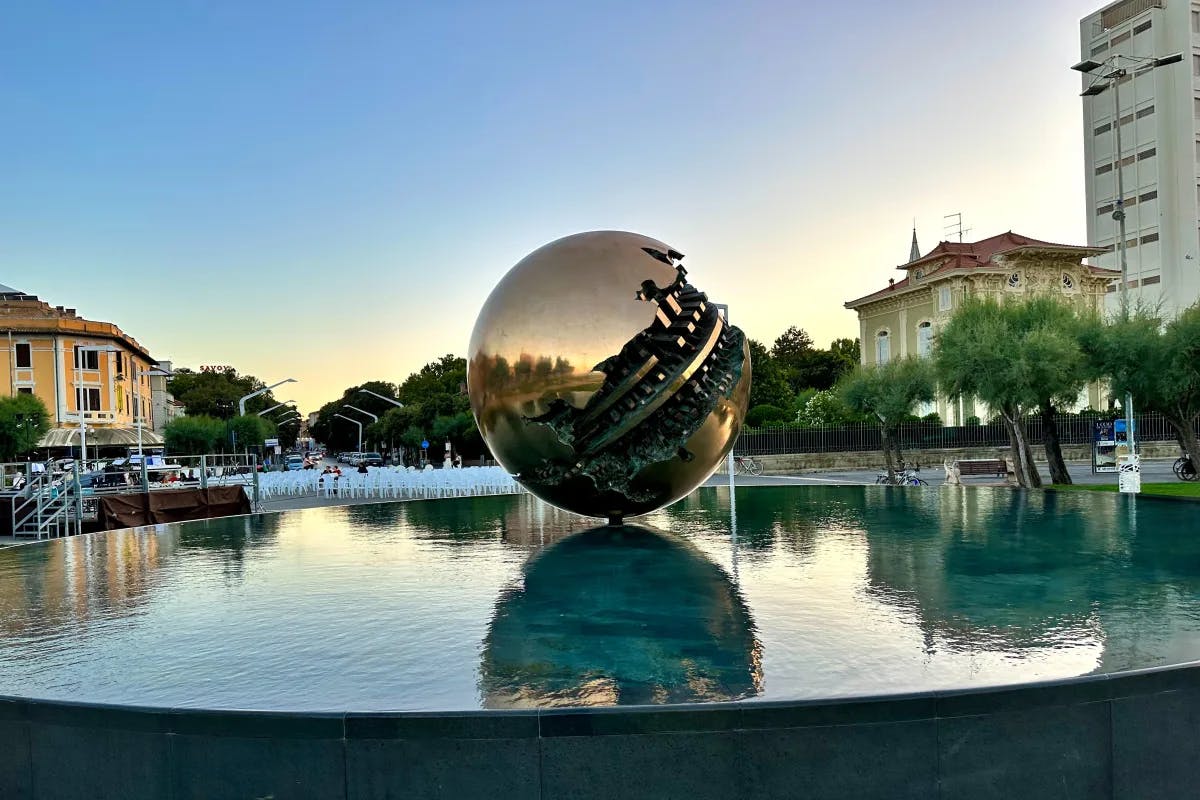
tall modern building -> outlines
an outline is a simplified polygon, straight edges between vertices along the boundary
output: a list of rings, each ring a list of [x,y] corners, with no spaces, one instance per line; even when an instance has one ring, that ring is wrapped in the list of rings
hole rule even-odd
[[[1200,300],[1200,91],[1200,4],[1186,0],[1120,0],[1081,20],[1081,59],[1102,62],[1115,55],[1149,58],[1182,53],[1185,61],[1136,74],[1134,62],[1124,59],[1118,64],[1131,72],[1115,87],[1083,100],[1088,244],[1113,250],[1090,260],[1098,266],[1119,270],[1117,208],[1117,169],[1124,179],[1129,301],[1160,305],[1165,314],[1173,314]],[[1100,69],[1084,77],[1084,88],[1109,70]],[[1109,308],[1116,308],[1118,280],[1110,287]],[[1120,125],[1122,153],[1115,153],[1116,125]],[[1114,114],[1114,97],[1119,93],[1120,111]]]

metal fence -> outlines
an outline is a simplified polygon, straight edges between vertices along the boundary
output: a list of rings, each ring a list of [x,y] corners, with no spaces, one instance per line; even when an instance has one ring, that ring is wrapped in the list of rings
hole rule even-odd
[[[882,449],[879,425],[868,423],[854,423],[840,426],[808,427],[793,424],[756,429],[744,428],[734,448],[737,455],[767,455],[801,453],[870,451]],[[896,435],[902,449],[939,449],[991,447],[1007,447],[1009,443],[1008,432],[1002,422],[961,426],[944,426],[938,422],[901,422]],[[1093,424],[1096,418],[1061,415],[1056,418],[1060,441],[1064,444],[1090,444],[1093,440]],[[1136,438],[1141,441],[1176,441],[1175,431],[1160,414],[1136,415],[1135,424]],[[1041,443],[1043,425],[1039,416],[1024,421],[1029,442]]]

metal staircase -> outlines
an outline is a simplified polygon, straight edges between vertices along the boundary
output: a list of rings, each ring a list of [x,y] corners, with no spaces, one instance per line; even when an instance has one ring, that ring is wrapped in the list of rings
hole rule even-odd
[[[80,492],[77,482],[73,476],[56,484],[49,471],[35,474],[27,485],[11,493],[12,513],[12,533],[16,537],[52,538],[79,532],[81,519],[79,506]]]

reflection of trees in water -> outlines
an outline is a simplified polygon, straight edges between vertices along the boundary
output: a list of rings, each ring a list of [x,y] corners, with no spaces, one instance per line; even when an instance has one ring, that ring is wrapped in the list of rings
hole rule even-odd
[[[755,487],[737,489],[737,528],[739,556],[751,564],[777,550],[787,551],[803,563],[811,559],[820,536],[832,531],[854,530],[858,511],[862,502],[862,490],[857,487]],[[729,531],[729,494],[725,487],[695,492],[661,512],[671,519],[673,528],[680,524],[687,527],[712,526],[713,521],[720,521],[722,532]]]
[[[89,621],[134,615],[145,605],[158,577],[159,569],[171,555],[173,544],[170,538],[152,532],[140,533],[122,530],[0,550],[0,633],[11,636],[44,637]]]
[[[1131,535],[1129,517],[1121,515],[1121,499],[1060,493],[945,489],[935,493],[879,490],[862,510],[860,523],[869,544],[867,592],[883,601],[915,613],[931,645],[936,636],[952,647],[993,646],[1016,650],[1104,639],[1107,659],[1112,648],[1128,652],[1128,642],[1144,638],[1141,626],[1174,625],[1180,618],[1178,611],[1167,613],[1180,597],[1200,597],[1200,540],[1184,532],[1195,510],[1164,503],[1139,504],[1136,535]],[[1118,667],[1137,666],[1120,656]]]
[[[174,526],[174,538],[181,555],[203,550],[207,556],[219,562],[227,583],[239,582],[244,575],[245,551],[277,545],[283,514],[257,514],[180,523]]]
[[[727,700],[758,695],[762,690],[761,649],[748,608],[725,572],[682,539],[640,527],[594,528],[562,539],[527,564],[522,583],[503,591],[488,629],[480,670],[480,687],[486,707],[637,704]]]
[[[401,519],[414,536],[454,550],[483,541],[499,541],[519,548],[536,548],[556,540],[586,524],[581,518],[544,503],[531,495],[524,494],[457,498],[450,500],[415,501],[399,504]]]

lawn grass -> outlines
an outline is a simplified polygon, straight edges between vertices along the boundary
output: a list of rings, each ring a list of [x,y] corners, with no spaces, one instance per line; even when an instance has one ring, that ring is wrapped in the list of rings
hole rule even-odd
[[[1194,498],[1200,499],[1200,482],[1179,482],[1151,483],[1143,483],[1141,487],[1141,493],[1145,495]],[[1105,484],[1101,485],[1053,485],[1052,489],[1064,491],[1080,491],[1117,492],[1119,487],[1115,484]]]

